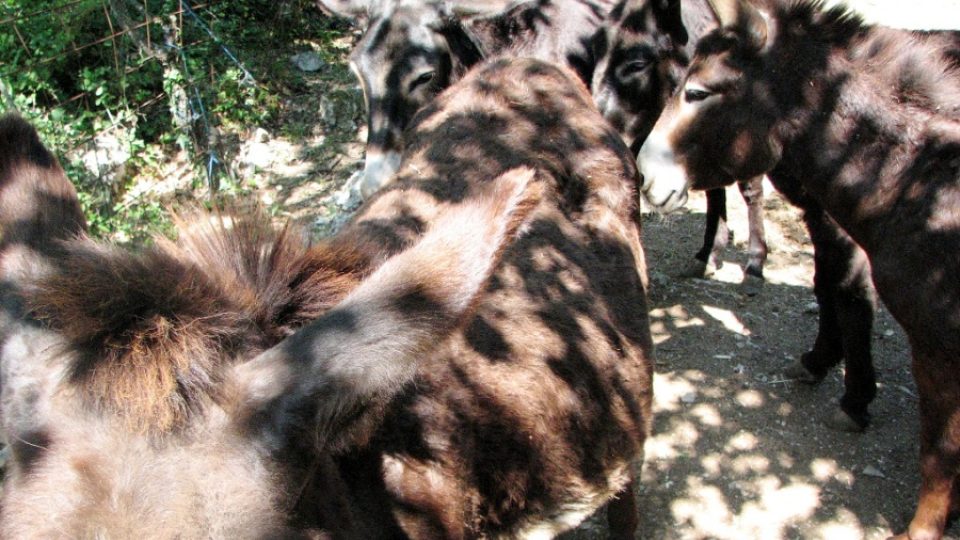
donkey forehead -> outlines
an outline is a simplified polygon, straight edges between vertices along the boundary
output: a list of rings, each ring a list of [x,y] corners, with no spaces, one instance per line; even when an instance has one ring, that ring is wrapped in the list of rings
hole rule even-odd
[[[423,5],[410,6],[406,5],[394,5],[371,20],[367,31],[352,56],[353,61],[357,64],[373,71],[387,70],[393,65],[417,55],[424,56],[436,53],[439,47],[435,30],[441,22],[440,12]]]

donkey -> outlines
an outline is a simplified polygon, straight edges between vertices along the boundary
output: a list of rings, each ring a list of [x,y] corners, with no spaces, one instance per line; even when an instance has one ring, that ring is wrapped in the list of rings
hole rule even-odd
[[[646,137],[670,96],[677,87],[692,55],[695,40],[717,25],[717,20],[706,0],[620,0],[608,15],[607,23],[594,38],[594,54],[596,63],[591,82],[591,92],[602,114],[621,134],[628,146],[637,149]],[[681,273],[688,277],[703,277],[722,264],[719,257],[729,240],[726,211],[726,190],[722,188],[707,190],[707,213],[703,244],[688,267]],[[762,209],[762,176],[737,182],[748,209],[749,233],[748,260],[744,270],[744,291],[753,296],[763,284],[763,267],[767,256]]]
[[[327,11],[359,22],[366,30],[351,55],[351,66],[361,83],[368,115],[368,134],[365,166],[359,190],[365,199],[389,181],[399,164],[404,141],[403,132],[416,111],[443,89],[457,81],[472,65],[495,56],[529,56],[569,66],[587,85],[593,80],[598,61],[604,54],[605,25],[632,12],[623,11],[623,2],[615,7],[615,0],[473,1],[426,0],[418,3],[407,0],[318,0]],[[691,266],[681,271],[684,276],[702,277],[719,263],[718,256],[730,238],[726,222],[725,190],[719,189],[708,192],[708,207],[703,247],[698,251]],[[745,290],[754,295],[762,283],[762,268],[767,255],[763,230],[761,178],[739,184],[750,215],[750,257],[745,272]],[[597,102],[608,119],[612,119],[629,145],[647,132],[653,124],[617,124],[618,110],[597,93]],[[642,102],[645,112],[628,111],[654,118],[662,106],[642,100],[630,103],[635,106]],[[670,23],[684,33],[680,18]],[[674,1],[668,11],[680,11]],[[594,81],[594,90],[604,90]],[[717,24],[709,14],[710,25]]]
[[[474,1],[424,0],[318,0],[321,6],[333,13],[359,22],[366,30],[351,55],[351,66],[360,81],[368,114],[368,135],[361,193],[366,199],[386,183],[397,169],[404,144],[403,132],[416,111],[429,102],[442,90],[459,80],[470,67],[493,55],[534,57],[566,65],[575,70],[583,81],[588,81],[593,64],[590,39],[601,25],[614,0],[552,0],[545,2],[524,2],[513,0]]]
[[[637,520],[630,480],[632,462],[638,462],[651,419],[652,345],[646,306],[646,274],[639,228],[639,179],[632,153],[596,111],[586,87],[571,70],[533,59],[501,59],[481,64],[419,111],[408,128],[402,164],[394,180],[374,195],[344,232],[389,231],[401,243],[429,220],[436,207],[470,197],[490,179],[519,166],[533,168],[543,193],[525,234],[509,247],[466,329],[439,346],[435,361],[425,363],[415,379],[390,405],[385,421],[366,446],[336,459],[347,506],[355,511],[341,536],[363,538],[427,538],[550,537],[572,527],[608,501],[611,537],[632,539]]]
[[[643,194],[654,206],[667,210],[680,206],[689,187],[712,187],[743,175],[766,173],[776,185],[804,191],[866,252],[877,293],[909,336],[912,353],[912,369],[919,392],[921,484],[917,511],[901,539],[928,540],[941,538],[948,514],[958,508],[956,476],[960,465],[960,285],[954,277],[960,272],[960,222],[956,209],[960,195],[960,70],[953,62],[953,41],[947,36],[900,31],[869,25],[842,8],[825,9],[820,2],[767,0],[753,4],[742,1],[717,3],[724,27],[702,38],[680,94],[672,99],[637,156],[644,177]]]
[[[822,381],[832,367],[845,360],[845,390],[839,408],[826,416],[827,425],[837,430],[862,431],[870,424],[869,406],[876,394],[876,380],[871,351],[871,332],[876,300],[865,255],[853,241],[825,214],[816,201],[799,190],[779,186],[782,194],[804,211],[804,220],[815,248],[814,292],[820,308],[818,335],[813,347],[785,370],[787,376],[811,384]],[[593,82],[593,95],[601,110],[635,149],[639,148],[687,69],[695,41],[717,25],[712,6],[703,0],[657,2],[646,0],[630,0],[619,4],[612,12]],[[750,257],[746,270],[747,275],[759,276],[766,253],[762,230],[760,176],[753,181],[739,183],[750,213],[751,238]],[[722,246],[727,234],[717,210],[725,208],[722,199],[711,205],[710,201],[725,194],[724,189],[708,189],[708,225],[703,249],[696,256],[695,274],[711,259]],[[716,234],[716,241],[709,242],[710,234]]]
[[[0,399],[3,437],[11,446],[0,509],[0,536],[7,538],[130,538],[145,535],[161,538],[316,538],[321,533],[317,516],[336,499],[312,487],[325,484],[316,471],[334,449],[349,449],[375,428],[387,402],[415,376],[418,365],[468,321],[502,255],[539,202],[532,170],[515,169],[491,180],[473,197],[437,210],[424,236],[388,257],[347,239],[335,238],[312,247],[293,228],[274,232],[265,213],[210,216],[201,212],[183,218],[177,243],[162,239],[137,254],[89,239],[76,192],[33,128],[18,116],[0,117]]]

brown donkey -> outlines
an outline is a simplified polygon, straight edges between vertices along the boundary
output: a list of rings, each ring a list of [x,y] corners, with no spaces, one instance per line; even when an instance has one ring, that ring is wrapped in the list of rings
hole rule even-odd
[[[300,500],[327,501],[334,498],[310,491],[330,450],[350,447],[376,424],[385,403],[415,375],[417,366],[468,319],[507,245],[539,201],[532,170],[515,169],[493,179],[473,197],[436,211],[423,238],[389,258],[363,251],[363,245],[335,238],[311,248],[293,229],[275,233],[264,215],[239,217],[196,215],[181,223],[178,242],[161,240],[136,254],[84,237],[85,224],[75,192],[54,157],[42,146],[34,129],[16,115],[0,118],[0,307],[0,393],[3,436],[12,449],[2,496],[0,535],[5,538],[291,538],[319,536],[318,508],[304,508]]]
[[[599,57],[593,80],[592,93],[601,111],[614,125],[632,148],[638,149],[686,72],[697,40],[718,25],[713,9],[706,0],[621,0],[612,12],[603,38],[595,49]],[[865,255],[809,195],[793,186],[778,185],[779,192],[804,211],[804,221],[815,248],[814,290],[820,311],[818,333],[813,347],[785,370],[788,376],[809,383],[820,382],[832,368],[844,360],[845,391],[838,407],[826,416],[826,423],[837,430],[863,431],[871,420],[868,407],[876,394],[876,379],[871,357],[871,329],[876,300]],[[751,180],[737,182],[747,204],[750,230],[749,255],[745,275],[761,276],[766,247],[763,237],[761,176]],[[725,188],[707,189],[707,223],[703,247],[695,256],[694,275],[717,256],[726,244],[728,232],[725,223]],[[757,280],[743,281],[748,287]]]
[[[408,388],[391,403],[382,427],[361,450],[336,457],[353,522],[343,524],[353,538],[427,538],[550,537],[572,527],[607,502],[614,503],[609,514],[612,538],[632,538],[637,519],[630,482],[631,465],[639,458],[651,420],[652,346],[646,307],[644,262],[638,219],[639,176],[630,151],[596,111],[588,91],[571,71],[530,58],[484,63],[419,111],[405,135],[405,155],[397,176],[362,209],[343,234],[376,235],[402,245],[426,223],[436,208],[473,196],[492,178],[520,165],[534,169],[544,192],[524,235],[510,246],[466,329],[441,344]]]
[[[795,189],[816,200],[867,254],[878,294],[909,336],[913,358],[912,370],[919,390],[921,487],[918,508],[903,539],[932,540],[940,538],[949,513],[957,508],[956,477],[960,463],[960,281],[960,213],[960,72],[953,62],[954,44],[949,36],[893,30],[868,25],[842,8],[825,9],[820,2],[768,0],[752,4],[741,1],[717,3],[725,27],[702,38],[681,92],[669,104],[638,155],[646,197],[654,205],[667,210],[682,204],[688,187],[706,188],[745,175],[767,173],[776,186]]]

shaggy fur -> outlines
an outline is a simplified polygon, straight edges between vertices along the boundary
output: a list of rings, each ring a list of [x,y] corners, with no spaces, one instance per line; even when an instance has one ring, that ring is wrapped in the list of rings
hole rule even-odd
[[[28,306],[31,314],[63,335],[78,354],[68,375],[90,404],[124,418],[130,430],[144,432],[166,432],[190,424],[194,413],[204,413],[210,404],[221,402],[224,370],[239,354],[250,355],[268,348],[337,304],[359,281],[369,262],[350,249],[333,251],[325,244],[311,248],[303,232],[289,227],[277,233],[264,212],[256,210],[209,217],[198,211],[177,220],[181,231],[176,243],[159,237],[153,246],[137,253],[83,239],[65,243],[58,271],[31,285]]]
[[[3,435],[11,448],[0,510],[0,536],[7,538],[72,537],[304,538],[321,536],[319,515],[337,509],[338,494],[321,489],[338,481],[336,472],[323,467],[330,451],[350,448],[370,437],[391,397],[415,374],[415,366],[466,320],[504,250],[541,199],[533,170],[519,168],[487,180],[487,188],[475,198],[434,211],[425,233],[390,251],[376,236],[340,235],[310,248],[303,234],[291,227],[275,233],[264,212],[246,210],[214,216],[197,211],[179,219],[180,236],[176,242],[160,239],[151,247],[133,253],[77,236],[83,229],[76,195],[62,171],[24,120],[10,115],[0,120],[0,204],[4,238],[0,258],[0,395]]]

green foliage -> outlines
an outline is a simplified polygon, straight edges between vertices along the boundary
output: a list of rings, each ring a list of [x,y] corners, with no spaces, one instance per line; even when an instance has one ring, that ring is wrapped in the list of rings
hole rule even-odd
[[[187,150],[201,179],[218,149],[210,146],[212,129],[238,131],[274,124],[282,107],[279,97],[297,82],[286,58],[300,40],[319,41],[322,49],[347,30],[338,22],[322,16],[312,0],[251,0],[237,1],[191,0],[185,10],[183,0],[0,0],[0,112],[16,109],[36,125],[45,143],[58,155],[78,188],[93,234],[135,240],[167,226],[161,204],[146,197],[129,195],[133,173],[155,171],[161,147]],[[89,142],[102,135],[133,156],[126,164],[127,173],[105,180],[80,162]],[[216,181],[227,196],[243,192],[246,188],[224,176]]]

